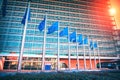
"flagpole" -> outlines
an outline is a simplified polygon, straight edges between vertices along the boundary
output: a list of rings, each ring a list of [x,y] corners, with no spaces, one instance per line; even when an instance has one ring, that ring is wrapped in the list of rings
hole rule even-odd
[[[79,58],[78,51],[78,47],[77,36],[77,31],[76,34],[76,41],[77,53],[77,62],[76,67],[77,65],[77,70],[79,70]]]
[[[95,70],[96,68],[96,61],[95,50],[94,45],[93,43],[93,48],[94,60]]]
[[[23,34],[21,46],[20,54],[19,55],[18,68],[18,72],[21,72],[22,59],[24,50],[24,45],[25,41],[26,31],[28,23],[28,17],[29,11],[28,11],[30,7],[30,1],[28,2],[27,15],[26,16],[24,29]]]
[[[45,23],[44,36],[43,47],[42,60],[42,71],[46,70],[45,69],[45,58],[46,46],[46,24],[47,18],[47,14],[45,12]]]
[[[78,51],[78,47],[77,36],[77,31],[76,33],[76,43],[77,51],[76,49],[77,54],[76,52],[77,58],[77,64],[76,65],[78,71],[79,69],[79,58]]]
[[[76,43],[77,49],[77,66],[76,64],[78,71],[79,69],[79,60],[78,49],[78,43]]]
[[[85,46],[84,41],[83,39],[83,43],[84,53],[84,70],[86,70],[86,62],[85,51]]]
[[[71,55],[70,52],[70,42],[69,38],[70,40],[70,35],[68,34],[68,44],[69,48],[68,53],[68,67],[70,71],[71,66],[71,62],[70,55]],[[68,33],[69,33],[69,27],[68,29]]]
[[[57,34],[58,38],[58,47],[57,45],[58,49],[57,60],[57,71],[59,71],[59,66],[60,68],[59,63],[60,63],[59,60],[60,62],[59,53],[59,21],[58,23],[58,36]]]
[[[97,48],[98,53],[99,63],[99,69],[101,69],[101,63],[99,50],[98,40],[97,42],[98,50]]]
[[[90,47],[89,48],[89,53],[90,65],[90,69],[92,69],[92,66],[91,55]],[[89,36],[88,37],[89,44],[90,46]]]

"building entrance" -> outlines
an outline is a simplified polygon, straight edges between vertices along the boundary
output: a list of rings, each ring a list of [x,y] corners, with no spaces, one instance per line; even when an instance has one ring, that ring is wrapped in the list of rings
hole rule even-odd
[[[38,57],[23,57],[22,61],[22,65],[21,69],[24,70],[41,70],[42,68],[42,58]],[[4,69],[5,69],[8,70],[6,69],[11,70],[17,70],[18,62],[18,57],[14,56],[6,56],[5,59],[4,65]],[[43,66],[50,65],[50,70],[55,70],[57,67],[57,59],[55,58],[45,58],[45,63],[44,61],[45,65]]]

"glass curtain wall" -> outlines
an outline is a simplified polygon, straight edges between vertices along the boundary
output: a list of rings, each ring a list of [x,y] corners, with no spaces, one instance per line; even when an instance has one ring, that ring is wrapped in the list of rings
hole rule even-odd
[[[112,24],[108,11],[108,1],[110,0],[104,0],[104,2],[103,2],[99,0],[52,0],[31,0],[31,6],[30,4],[31,14],[31,19],[28,23],[26,34],[26,37],[24,47],[24,51],[23,56],[24,54],[22,65],[22,69],[41,69],[41,65],[43,45],[44,31],[44,30],[40,32],[38,28],[39,23],[44,19],[45,13],[47,13],[47,19],[46,24],[47,30],[54,22],[59,21],[59,32],[64,29],[62,28],[68,27],[69,29],[69,34],[70,34],[75,31],[77,32],[77,36],[82,33],[84,38],[85,36],[89,37],[89,40],[96,41],[98,42],[98,45],[100,56],[112,56],[115,54],[115,50],[113,38],[112,33],[113,32],[112,28]],[[21,43],[23,34],[24,26],[21,22],[22,19],[27,5],[27,0],[8,0],[7,3],[6,11],[6,15],[4,18],[0,12],[0,56],[5,56],[6,58],[6,62],[11,61],[9,65],[10,65],[9,69],[11,69],[11,66],[15,60],[16,63],[14,68],[17,69],[18,58],[17,56],[19,55],[21,47]],[[57,31],[49,35],[48,33],[46,36],[46,44],[45,42],[46,48],[45,55],[47,56],[51,56],[50,58],[46,58],[46,62],[48,59],[48,63],[52,64],[53,69],[55,69],[56,65],[56,58],[52,58],[53,56],[57,56],[57,42],[58,40],[57,35]],[[68,38],[66,37],[60,37],[60,45],[59,43],[60,49],[60,56],[68,56]],[[76,48],[76,43],[71,42],[70,45],[70,50],[71,56],[76,56],[77,51]],[[79,56],[83,56],[84,51],[83,49],[83,45],[79,45],[78,50],[78,52]],[[86,56],[89,55],[89,44],[85,46],[85,50]],[[95,50],[95,55],[97,56],[98,55],[97,50]],[[93,52],[91,49],[91,53],[93,57]],[[9,58],[9,57],[13,57],[14,58]],[[11,56],[14,55],[15,57]]]

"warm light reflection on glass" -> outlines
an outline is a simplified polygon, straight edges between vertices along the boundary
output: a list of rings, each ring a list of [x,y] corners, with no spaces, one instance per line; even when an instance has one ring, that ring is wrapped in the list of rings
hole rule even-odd
[[[113,8],[112,7],[109,11],[111,16],[114,16],[116,14],[116,10]]]

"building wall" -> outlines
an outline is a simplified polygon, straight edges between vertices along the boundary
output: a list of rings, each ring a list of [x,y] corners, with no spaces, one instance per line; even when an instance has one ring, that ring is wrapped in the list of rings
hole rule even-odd
[[[116,30],[114,32],[114,37],[116,49],[117,54],[120,55],[120,29]]]
[[[24,51],[24,53],[29,54],[40,54],[42,53],[43,41],[43,32],[41,32],[38,30],[38,26],[41,21],[44,17],[46,11],[47,13],[47,28],[51,26],[55,21],[59,21],[60,32],[63,28],[64,28],[68,26],[69,28],[69,33],[72,33],[73,31],[77,31],[77,35],[82,34],[85,36],[89,36],[89,38],[95,41],[98,40],[98,43],[101,56],[102,55],[110,54],[114,54],[115,53],[113,37],[112,36],[112,24],[110,18],[108,14],[108,9],[107,0],[104,1],[104,3],[98,0],[99,1],[95,0],[94,2],[90,1],[81,1],[77,1],[69,0],[71,1],[61,0],[50,0],[52,1],[46,0],[38,0],[34,1],[34,0],[31,3],[31,20],[32,21],[28,22],[26,37]],[[11,0],[9,1],[8,2],[7,9],[7,13],[5,17],[2,17],[1,13],[0,16],[0,30],[1,28],[0,33],[1,38],[0,41],[0,53],[7,53],[14,52],[18,53],[20,52],[22,36],[24,27],[25,26],[21,24],[21,21],[23,17],[27,3],[26,1],[16,0]],[[46,39],[46,55],[56,55],[57,53],[57,32],[52,33],[54,34],[47,34]],[[68,41],[66,37],[60,37],[60,54],[63,55],[67,55],[68,47]],[[75,43],[71,43],[71,54],[73,54],[73,56],[76,52],[76,45]],[[79,53],[82,54],[83,54],[83,50],[81,46],[79,48]],[[86,46],[86,54],[88,54],[88,47],[90,46]]]
[[[94,59],[91,60],[91,62],[93,64],[90,64],[90,60],[88,59],[86,59],[86,69],[91,69],[90,66],[92,65],[92,69],[95,69],[97,68],[97,64],[96,65]],[[76,63],[77,65],[77,60],[75,59],[71,59],[71,69],[77,69]],[[83,59],[79,59],[79,69],[84,69],[84,60]],[[63,63],[65,63],[68,67],[68,59],[61,59],[60,62]],[[109,62],[113,59],[101,59],[101,62]],[[99,61],[100,60],[96,59],[96,63],[100,63],[99,62]]]

